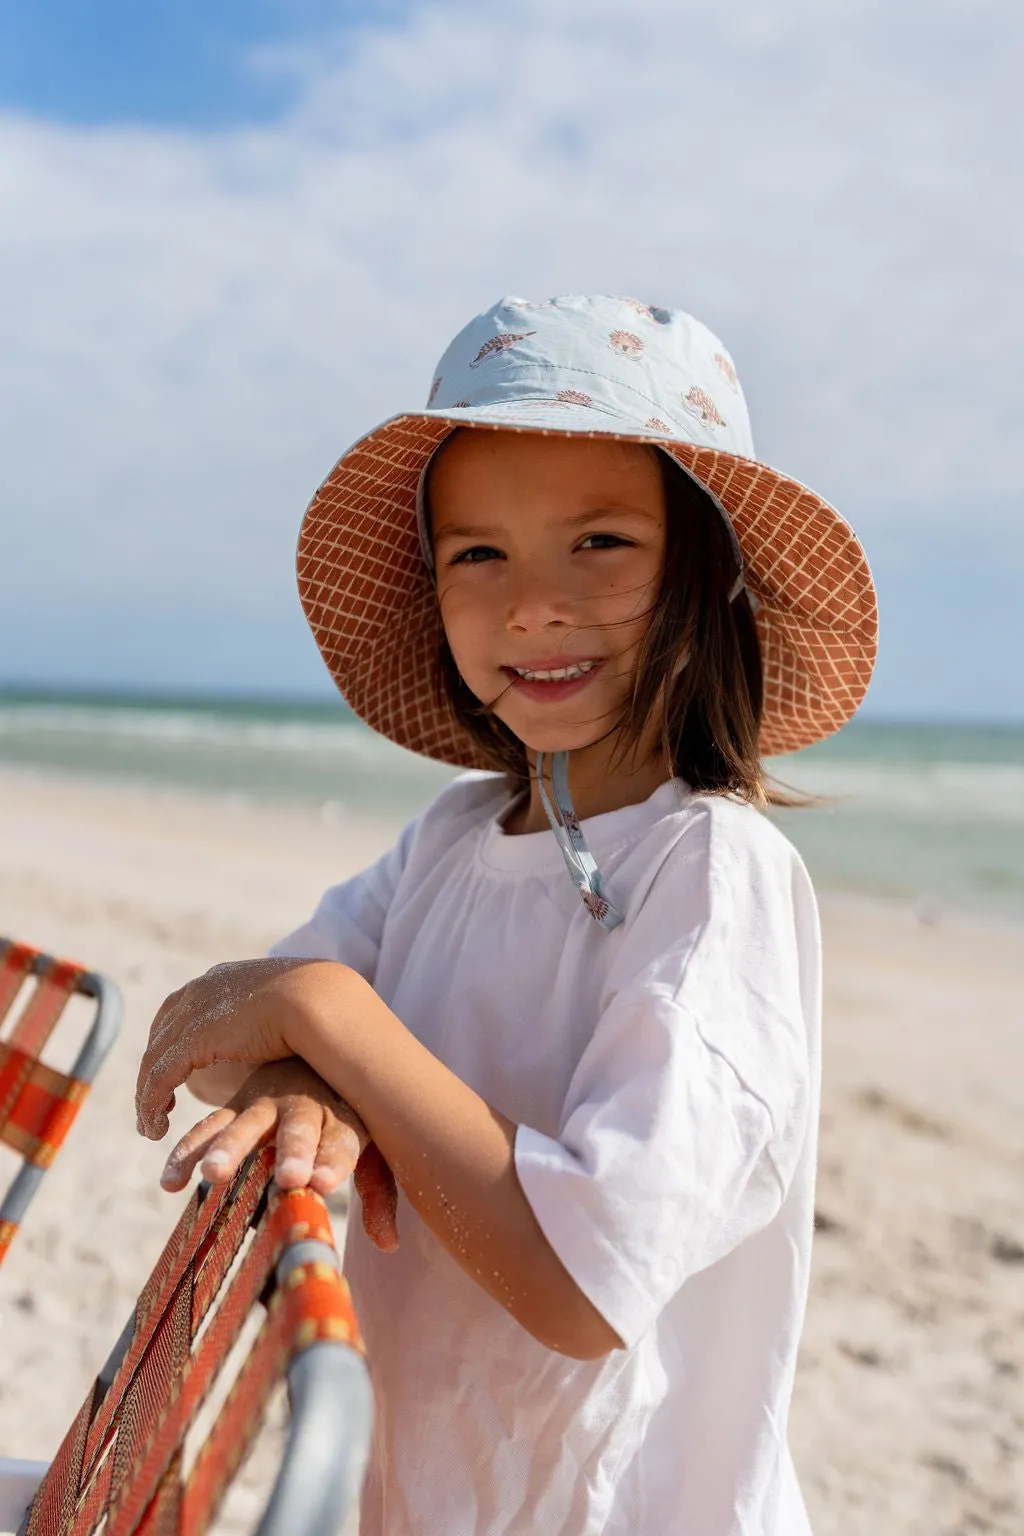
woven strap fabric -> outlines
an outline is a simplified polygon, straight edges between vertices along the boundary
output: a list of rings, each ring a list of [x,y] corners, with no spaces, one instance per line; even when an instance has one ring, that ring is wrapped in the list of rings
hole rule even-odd
[[[167,1412],[167,1405],[175,1401],[180,1383],[188,1368],[191,1348],[192,1274],[187,1271],[168,1307],[156,1323],[145,1356],[128,1389],[120,1415],[112,1455],[113,1465],[108,1508],[112,1512],[139,1487],[139,1469]],[[170,1448],[167,1472],[182,1441],[178,1438]],[[140,1513],[144,1513],[150,1501],[143,1498]],[[151,1490],[154,1496],[161,1492],[158,1484]],[[135,1530],[134,1521],[127,1529]],[[108,1530],[112,1519],[108,1514]]]
[[[27,1536],[63,1536],[68,1531],[78,1503],[87,1435],[96,1403],[98,1390],[95,1382],[62,1443],[32,1504],[27,1524]],[[80,1529],[92,1531],[93,1525],[82,1525]]]
[[[164,1480],[173,1474],[173,1460],[192,1422],[204,1402],[226,1356],[234,1344],[254,1303],[258,1300],[273,1266],[273,1243],[265,1228],[257,1235],[210,1324],[174,1382],[174,1390],[166,1395],[149,1423],[147,1436],[136,1454],[130,1478],[114,1490],[104,1536],[133,1536],[151,1501],[159,1495]]]
[[[184,1365],[162,1410],[154,1416],[145,1445],[138,1454],[130,1484],[122,1482],[114,1492],[104,1536],[135,1536],[155,1500],[169,1507],[168,1483],[179,1478],[177,1458],[184,1439],[254,1305],[264,1291],[281,1254],[289,1244],[312,1237],[334,1244],[323,1202],[306,1191],[292,1191],[275,1198],[198,1345]],[[207,1440],[211,1447],[196,1463],[203,1469],[190,1496],[187,1492],[179,1529],[202,1536],[259,1425],[270,1390],[282,1374],[294,1353],[332,1330],[346,1329],[346,1343],[359,1337],[342,1301],[331,1310],[323,1298],[325,1282],[319,1275],[303,1286],[289,1286],[293,1309],[281,1308],[282,1320],[277,1322],[275,1300],[240,1378],[217,1420],[224,1426]],[[309,1313],[296,1324],[293,1314],[301,1296],[309,1298]]]
[[[258,1432],[269,1395],[296,1355],[320,1341],[344,1343],[362,1353],[363,1347],[347,1284],[331,1264],[316,1262],[297,1266],[270,1298],[267,1318],[211,1432],[200,1451],[184,1491],[181,1530],[203,1532],[215,1516],[230,1483]],[[308,1191],[291,1191],[284,1200],[278,1199],[269,1219],[294,1231],[299,1224],[307,1227],[306,1237],[322,1231],[321,1214],[304,1198]],[[288,1241],[302,1240],[290,1235]]]
[[[334,1247],[329,1217],[320,1197],[307,1190],[267,1193],[274,1166],[273,1148],[257,1152],[232,1188],[192,1197],[136,1305],[133,1337],[106,1393],[97,1382],[82,1407],[34,1501],[28,1525],[29,1536],[90,1536],[101,1527],[105,1536],[203,1536],[260,1425],[269,1395],[296,1354],[323,1339],[363,1349],[347,1286],[329,1262],[296,1265],[280,1288],[275,1281],[277,1263],[288,1246],[311,1239]],[[254,1307],[269,1294],[268,1311],[237,1377],[186,1477],[183,1472],[184,1441]],[[242,1253],[244,1238],[254,1228],[252,1244]]]
[[[236,1250],[272,1174],[273,1154],[266,1151],[253,1161],[236,1189],[210,1194],[201,1202],[198,1191],[191,1197],[136,1303],[133,1337],[105,1393],[94,1382],[33,1503],[27,1536],[67,1536],[91,1532],[106,1518],[109,1503],[119,1490],[112,1479],[116,1462],[124,1474],[135,1475],[127,1457],[115,1457],[115,1440],[134,1385],[165,1316],[180,1304],[183,1284],[189,1301],[185,1343],[190,1344],[198,1325],[191,1318],[195,1268],[210,1249],[222,1224],[239,1227]],[[221,1251],[220,1257],[228,1267],[235,1254]]]
[[[78,988],[80,980],[87,972],[78,962],[54,959],[27,945],[4,940],[0,949],[0,1020],[5,1018],[28,976],[34,976],[37,985],[5,1039],[32,1057],[39,1055],[71,996]]]
[[[107,1456],[87,1487],[84,1495],[71,1505],[66,1524],[60,1527],[61,1532],[71,1531],[92,1533],[98,1529],[105,1518],[110,1495],[114,1458],[112,1454]]]
[[[196,1297],[206,1295],[208,1309],[242,1241],[272,1175],[273,1154],[265,1150],[252,1163],[236,1190],[209,1194],[201,1204],[198,1191],[191,1198],[136,1304],[134,1336],[95,1415],[86,1447],[85,1476],[90,1475],[115,1429],[133,1379],[144,1361],[161,1318],[173,1304],[183,1282],[188,1278],[193,1312],[189,1337],[194,1338],[206,1313],[196,1309]],[[215,1284],[202,1262],[215,1251],[220,1268]],[[233,1233],[233,1246],[217,1245],[218,1234],[226,1227]],[[196,1284],[197,1267],[200,1283]]]
[[[136,1536],[183,1536],[194,1528],[182,1522],[183,1499],[182,1470],[184,1459],[184,1452],[180,1447],[175,1453],[156,1494],[135,1529]]]
[[[41,953],[27,945],[0,938],[0,1024],[7,1015],[25,980],[32,972],[33,968]]]
[[[0,1044],[0,1141],[33,1166],[47,1169],[57,1154],[87,1094],[89,1085],[42,1063],[38,1058],[86,971],[75,962],[56,960],[31,946],[0,938],[0,1029],[8,1025]],[[22,1212],[9,1211],[0,1221],[0,1266],[6,1257],[19,1224],[11,1217]],[[23,1006],[14,1010],[24,996]]]
[[[89,1085],[49,1067],[16,1046],[0,1041],[0,1139],[29,1162],[39,1167],[48,1168],[59,1150],[89,1091]]]

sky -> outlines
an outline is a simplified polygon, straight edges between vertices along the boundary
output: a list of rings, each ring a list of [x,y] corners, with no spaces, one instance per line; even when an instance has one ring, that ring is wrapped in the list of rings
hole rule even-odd
[[[146,0],[3,0],[0,28],[0,681],[310,693],[330,687],[294,594],[294,544],[304,506],[344,448],[384,417],[423,404],[436,359],[463,322],[503,294],[620,293],[694,312],[725,340],[745,384],[759,457],[808,482],[841,510],[863,540],[879,587],[882,648],[864,713],[880,717],[1024,720],[1024,537],[1017,463],[1024,394],[1023,208],[1017,144],[1023,140],[1024,11],[1006,0],[739,0],[713,9],[684,0],[502,0]]]

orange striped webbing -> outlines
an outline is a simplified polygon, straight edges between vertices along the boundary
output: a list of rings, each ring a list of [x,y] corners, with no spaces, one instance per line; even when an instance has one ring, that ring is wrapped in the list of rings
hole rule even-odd
[[[75,1419],[32,1505],[26,1536],[88,1536],[102,1524],[104,1536],[203,1536],[258,1429],[271,1391],[298,1352],[323,1339],[363,1350],[346,1283],[329,1263],[301,1263],[279,1287],[274,1279],[277,1262],[288,1246],[311,1238],[334,1247],[328,1212],[319,1196],[307,1189],[268,1193],[275,1158],[272,1147],[257,1153],[232,1188],[193,1195],[137,1302],[132,1337],[107,1389],[98,1379]],[[230,1391],[186,1475],[183,1462],[184,1441],[256,1302],[267,1300],[266,1316]],[[224,1283],[251,1227],[254,1238],[228,1281]]]
[[[0,953],[0,1028],[29,978],[35,985],[8,1034],[0,1040],[0,1139],[28,1161],[45,1168],[49,1166],[60,1147],[88,1091],[88,1085],[43,1064],[39,1058],[70,997],[77,989],[86,968],[73,962],[56,960],[25,944],[10,943]],[[5,1249],[0,1235],[0,1260]]]

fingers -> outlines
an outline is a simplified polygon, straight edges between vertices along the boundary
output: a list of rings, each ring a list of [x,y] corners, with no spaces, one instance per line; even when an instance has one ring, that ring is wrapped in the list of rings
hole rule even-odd
[[[393,1174],[357,1113],[301,1062],[287,1061],[255,1070],[228,1105],[208,1115],[179,1140],[169,1157],[160,1182],[166,1190],[179,1190],[187,1184],[198,1164],[209,1181],[219,1185],[233,1178],[251,1151],[273,1137],[276,1143],[275,1181],[282,1190],[310,1187],[321,1195],[329,1194],[355,1170],[355,1190],[360,1196],[364,1229],[377,1248],[388,1253],[398,1248],[397,1187]]]
[[[235,1175],[246,1157],[272,1135],[277,1121],[278,1109],[272,1099],[261,1098],[239,1111],[228,1106],[207,1117],[189,1132],[172,1152],[161,1181],[165,1189],[183,1188],[198,1163],[204,1178],[215,1184],[225,1183]]]
[[[227,1107],[219,1109],[199,1122],[179,1140],[169,1155],[160,1180],[162,1187],[170,1191],[176,1191],[184,1187],[189,1181],[196,1165],[217,1137],[235,1118],[235,1111]]]
[[[365,1148],[355,1169],[354,1186],[360,1197],[364,1230],[376,1247],[385,1252],[394,1252],[399,1246],[397,1223],[397,1185],[390,1168],[374,1143],[370,1142]]]
[[[279,1107],[280,1116],[276,1136],[276,1157],[275,1178],[280,1189],[303,1188],[310,1184],[322,1141],[325,1117],[323,1104],[306,1095],[286,1100]]]
[[[151,1046],[143,1056],[137,1084],[136,1107],[139,1133],[158,1141],[166,1133],[169,1125],[168,1116],[175,1103],[175,1090],[181,1086],[195,1067],[209,1065],[208,1061],[192,1059],[187,1042],[179,1036],[170,1042],[163,1054],[157,1055]]]
[[[367,1139],[364,1127],[362,1136],[354,1123],[350,1124],[329,1110],[324,1116],[324,1122],[312,1172],[309,1182],[311,1187],[322,1195],[330,1194],[341,1183],[352,1174]]]
[[[202,1175],[212,1183],[223,1183],[234,1176],[247,1156],[272,1136],[278,1120],[278,1106],[271,1099],[261,1098],[239,1112],[203,1155],[201,1166]]]
[[[184,1083],[195,1066],[209,1064],[191,1061],[189,1047],[187,986],[169,995],[153,1020],[146,1049],[141,1060],[137,1077],[135,1100],[138,1132],[151,1139],[160,1140],[168,1128],[168,1116],[176,1103],[175,1090]]]

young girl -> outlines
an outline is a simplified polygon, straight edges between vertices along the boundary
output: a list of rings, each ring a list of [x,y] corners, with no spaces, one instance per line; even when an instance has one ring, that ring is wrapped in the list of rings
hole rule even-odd
[[[328,1188],[359,1160],[365,1223],[351,1222],[344,1260],[372,1363],[377,1423],[362,1505],[363,1536],[612,1536],[799,1536],[809,1528],[785,1437],[811,1250],[819,1072],[819,934],[813,893],[798,855],[761,812],[769,799],[760,756],[806,745],[843,725],[865,693],[875,653],[875,601],[865,558],[847,525],[815,494],[755,461],[736,370],[719,342],[690,316],[621,299],[568,297],[537,304],[510,298],[470,323],[443,355],[425,410],[393,418],[346,452],[309,507],[298,548],[301,600],[327,664],[350,705],[373,727],[415,752],[485,772],[457,778],[373,869],[327,892],[313,918],[263,959],[219,967],[169,998],[155,1021],[139,1078],[140,1129],[160,1138],[178,1085],[223,1104],[172,1152],[164,1184],[180,1188],[200,1160],[206,1177],[227,1178],[259,1140],[276,1135],[279,1182]]]

